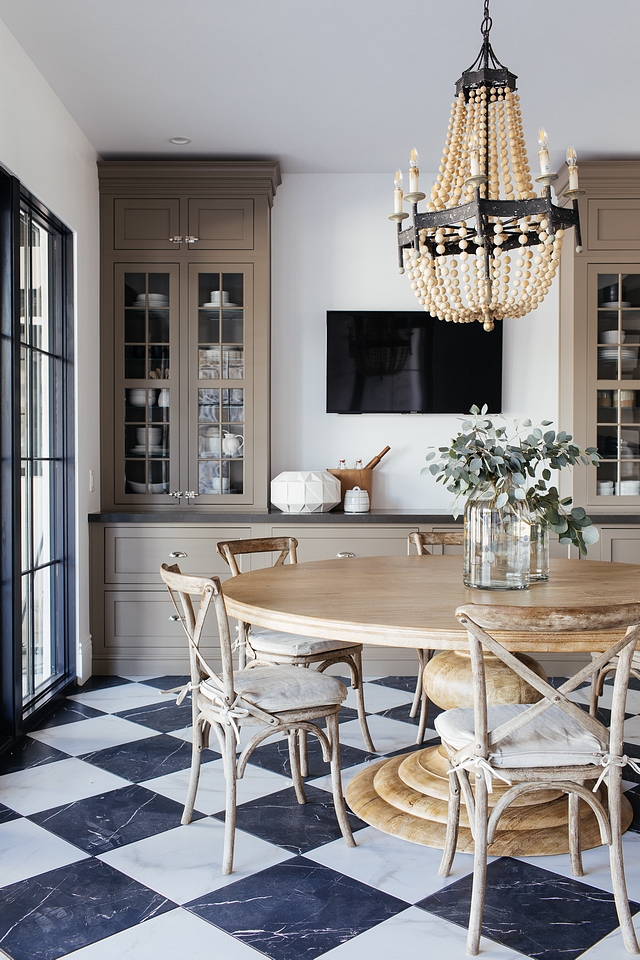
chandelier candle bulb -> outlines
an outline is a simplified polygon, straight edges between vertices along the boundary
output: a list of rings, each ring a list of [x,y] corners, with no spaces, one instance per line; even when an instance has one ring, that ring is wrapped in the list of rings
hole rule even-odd
[[[418,156],[417,150],[413,148],[410,153],[409,170],[409,193],[419,193],[419,179]]]
[[[571,145],[567,149],[566,157],[568,169],[569,185],[568,184],[569,191],[579,191],[577,156],[575,148]]]
[[[478,138],[474,133],[469,139],[470,171],[471,177],[476,177],[481,175],[478,150]]]
[[[542,176],[546,176],[551,174],[550,161],[547,136],[545,129],[540,127],[538,141],[540,149],[538,155],[540,166],[540,171]]]
[[[397,170],[395,175],[394,184],[394,214],[403,213],[403,176],[401,170]]]

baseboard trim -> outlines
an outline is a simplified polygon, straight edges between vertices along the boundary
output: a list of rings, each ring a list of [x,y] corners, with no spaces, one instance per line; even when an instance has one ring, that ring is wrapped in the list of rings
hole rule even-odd
[[[77,670],[77,683],[81,686],[92,676],[92,656],[93,652],[92,635],[89,634],[79,641],[79,658],[76,666]]]

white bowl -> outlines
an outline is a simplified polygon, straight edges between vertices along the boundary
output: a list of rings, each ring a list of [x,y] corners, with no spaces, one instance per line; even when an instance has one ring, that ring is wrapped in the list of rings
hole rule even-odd
[[[622,343],[625,339],[625,331],[620,332],[617,330],[607,330],[609,331],[604,331],[599,334],[599,340],[601,343],[612,344],[617,344],[619,341],[619,336]]]

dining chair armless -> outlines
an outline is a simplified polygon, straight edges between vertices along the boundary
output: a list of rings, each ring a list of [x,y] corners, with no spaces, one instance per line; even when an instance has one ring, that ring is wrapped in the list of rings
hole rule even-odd
[[[320,743],[324,760],[330,764],[334,805],[339,827],[348,846],[355,846],[342,792],[338,714],[348,691],[340,680],[318,672],[301,670],[288,665],[255,667],[234,671],[232,647],[228,619],[219,579],[181,574],[179,566],[162,564],[160,574],[168,590],[187,637],[189,646],[193,729],[191,774],[181,823],[188,824],[193,814],[199,779],[202,749],[207,745],[209,729],[214,731],[221,750],[226,787],[225,827],[222,874],[230,874],[233,868],[236,812],[236,783],[243,777],[249,757],[255,748],[271,736],[285,734],[288,739],[292,780],[299,804],[307,801],[300,771],[297,742],[300,732],[316,736]],[[200,648],[204,625],[211,606],[217,620],[222,668],[219,676],[207,664]],[[256,728],[244,746],[240,748],[242,727]],[[318,720],[326,720],[326,732],[317,724]]]
[[[376,752],[368,727],[365,708],[362,669],[363,644],[332,640],[324,640],[303,635],[264,628],[240,622],[239,627],[239,663],[244,667],[245,657],[252,663],[286,664],[308,668],[313,664],[320,673],[335,664],[344,663],[349,667],[352,688],[356,691],[357,713],[366,750]],[[256,554],[277,553],[274,566],[297,562],[297,540],[292,537],[278,537],[225,541],[217,543],[217,550],[230,567],[233,577],[241,573],[236,557]],[[303,748],[303,773],[306,773],[306,755]]]
[[[580,799],[587,805],[598,824],[602,843],[609,845],[612,886],[624,944],[629,953],[640,952],[631,917],[627,893],[622,852],[622,772],[627,763],[640,770],[636,762],[622,754],[626,696],[633,653],[640,633],[640,602],[584,608],[553,608],[466,604],[457,608],[456,617],[467,630],[472,666],[474,707],[447,710],[434,720],[449,759],[449,807],[445,846],[439,874],[448,877],[454,856],[461,817],[461,792],[465,808],[463,816],[472,831],[474,846],[473,886],[466,953],[475,956],[479,951],[484,905],[487,860],[500,818],[513,802],[526,803],[525,795],[551,789],[568,796],[568,836],[571,867],[575,876],[583,876],[580,836]],[[543,680],[496,639],[504,630],[521,634],[573,635],[603,631],[603,653],[556,689]],[[542,695],[536,704],[488,705],[483,651],[491,652]],[[614,657],[618,658],[609,726],[603,724],[571,700],[569,695]],[[600,787],[606,784],[606,800]]]
[[[434,651],[429,649],[416,649],[419,664],[417,681],[412,705],[409,717],[414,718],[420,708],[420,715],[416,743],[423,743],[428,719],[429,701],[423,682],[424,669],[434,655]],[[407,551],[410,555],[412,545],[416,547],[418,555],[432,555],[427,547],[449,545],[460,546],[464,545],[464,533],[462,529],[458,532],[413,532],[408,535]]]

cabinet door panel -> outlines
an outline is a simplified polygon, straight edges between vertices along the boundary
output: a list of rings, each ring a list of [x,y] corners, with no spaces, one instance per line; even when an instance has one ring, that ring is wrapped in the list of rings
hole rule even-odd
[[[588,204],[588,249],[593,250],[631,250],[640,249],[640,199],[589,199]]]
[[[198,238],[190,244],[194,250],[251,250],[254,245],[254,209],[253,200],[225,199],[190,199],[188,206],[189,235]]]
[[[220,576],[224,580],[229,574],[229,567],[216,551],[216,543],[221,540],[240,539],[251,535],[250,528],[240,527],[218,528],[211,530],[178,529],[174,532],[169,530],[139,530],[128,526],[119,528],[106,528],[105,533],[105,583],[151,584],[161,585],[159,570],[161,563],[177,563],[184,573]],[[186,557],[172,557],[171,553],[185,553]]]
[[[123,199],[115,198],[114,203],[114,249],[149,250],[168,250],[177,245],[172,243],[170,238],[180,235],[180,200],[165,198],[151,199]]]
[[[640,564],[640,527],[601,527],[601,559],[609,561]]]
[[[105,631],[104,654],[111,657],[142,658],[150,660],[160,657],[170,656],[184,661],[184,669],[188,673],[188,642],[181,623],[170,619],[176,613],[168,594],[151,591],[145,592],[123,591],[105,591],[104,615]],[[205,625],[203,650],[206,659],[219,657],[217,625],[214,617],[208,617]]]

